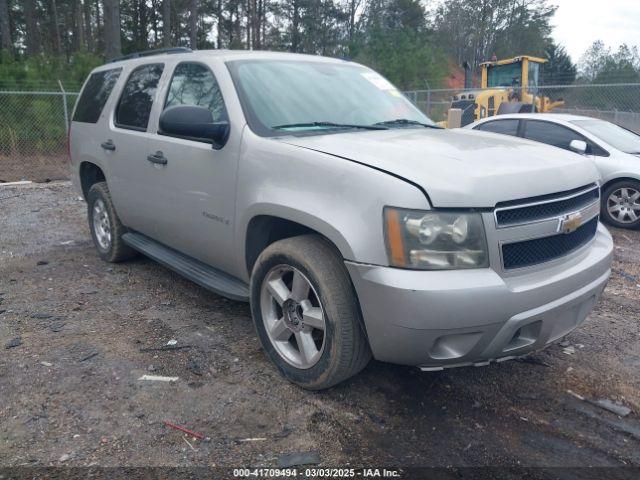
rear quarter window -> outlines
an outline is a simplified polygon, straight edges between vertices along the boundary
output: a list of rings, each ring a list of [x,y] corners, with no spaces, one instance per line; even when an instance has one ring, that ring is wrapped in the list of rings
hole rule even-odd
[[[102,71],[91,74],[78,101],[73,118],[73,122],[93,123],[97,122],[108,99],[121,73],[122,68],[117,68],[110,70]]]

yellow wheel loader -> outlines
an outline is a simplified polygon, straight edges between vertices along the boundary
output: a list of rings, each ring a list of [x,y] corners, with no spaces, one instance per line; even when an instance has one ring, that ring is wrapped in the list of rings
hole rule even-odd
[[[461,92],[453,96],[451,109],[459,109],[461,114],[460,125],[448,125],[459,121],[447,122],[447,127],[464,126],[482,118],[504,113],[543,112],[550,112],[554,108],[564,105],[563,101],[552,101],[547,97],[539,95],[539,82],[541,66],[548,60],[536,57],[524,55],[508,59],[481,63],[481,89]],[[467,83],[468,68],[465,74],[465,83]]]

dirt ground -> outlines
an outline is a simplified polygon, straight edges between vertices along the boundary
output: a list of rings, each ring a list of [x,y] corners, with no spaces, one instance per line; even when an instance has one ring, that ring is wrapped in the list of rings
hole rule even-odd
[[[326,392],[309,393],[285,381],[263,355],[253,328],[248,306],[218,297],[143,257],[128,263],[112,265],[101,262],[93,248],[85,218],[85,205],[68,183],[0,188],[0,466],[72,465],[77,466],[276,466],[280,455],[301,452],[318,452],[321,466],[640,466],[640,232],[613,230],[616,243],[614,273],[600,303],[584,326],[569,335],[566,341],[520,361],[430,373],[373,361],[361,375]],[[632,409],[624,418],[593,404],[604,398]],[[165,420],[208,436],[203,442],[164,425]],[[177,382],[167,383],[137,380],[143,375],[179,376]],[[169,351],[140,351],[165,345],[173,339],[186,348]]]
[[[67,180],[69,177],[69,161],[68,156],[64,152],[59,154],[37,155],[15,155],[5,156],[0,153],[0,182],[14,182],[24,180],[30,180],[36,182],[46,182],[56,180]]]

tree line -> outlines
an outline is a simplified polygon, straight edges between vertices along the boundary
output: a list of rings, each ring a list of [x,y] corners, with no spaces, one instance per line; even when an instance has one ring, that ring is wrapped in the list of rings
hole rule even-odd
[[[403,89],[415,89],[447,86],[448,77],[465,60],[474,67],[495,55],[500,58],[523,54],[542,56],[550,60],[543,79],[548,84],[574,83],[579,70],[562,47],[551,40],[551,21],[556,9],[548,0],[449,0],[427,5],[418,0],[0,0],[0,81],[61,78],[71,82],[81,82],[88,70],[104,61],[126,53],[170,46],[185,46],[195,49],[220,48],[288,51],[350,58],[375,68]],[[585,78],[597,76],[587,58]],[[603,45],[598,54],[602,57],[606,49]]]

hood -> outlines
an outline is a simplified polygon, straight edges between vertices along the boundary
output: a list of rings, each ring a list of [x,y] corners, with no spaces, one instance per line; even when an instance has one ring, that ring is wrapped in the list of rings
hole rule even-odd
[[[420,186],[425,190],[434,207],[484,208],[493,207],[500,202],[521,199],[565,191],[599,181],[599,176],[593,163],[576,154],[542,144],[512,137],[468,130],[404,129],[391,129],[383,131],[366,131],[298,137],[279,137],[282,142],[358,162],[394,174]]]

